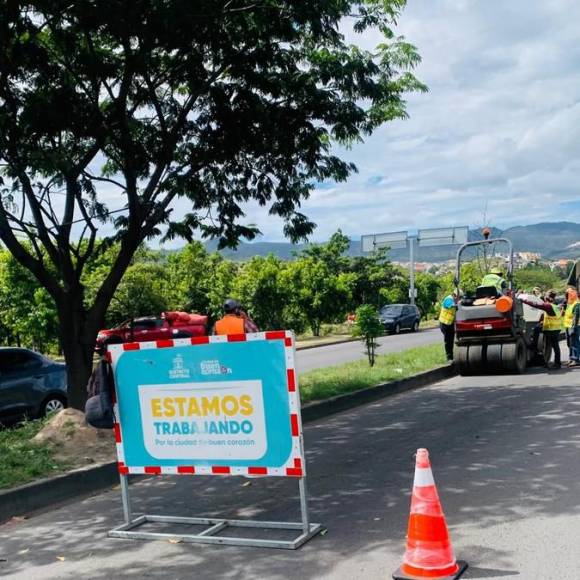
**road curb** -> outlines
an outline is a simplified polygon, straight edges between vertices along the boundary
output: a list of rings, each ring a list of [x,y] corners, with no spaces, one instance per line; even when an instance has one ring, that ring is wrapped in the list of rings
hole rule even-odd
[[[51,506],[78,496],[88,495],[115,484],[118,480],[117,462],[110,462],[85,467],[52,477],[33,482],[0,492],[0,523],[13,517],[18,516]]]
[[[403,379],[386,383],[337,396],[317,402],[310,403],[303,406],[301,414],[304,422],[312,421],[371,402],[385,398],[408,391],[423,387],[457,375],[454,365],[446,365]]]
[[[341,339],[333,342],[329,342],[320,344],[306,345],[301,345],[303,346],[297,344],[296,349],[297,351],[308,350],[317,348],[321,348],[329,346],[344,344],[354,342],[360,342],[360,337],[349,337],[351,338]],[[426,327],[421,327],[419,332],[429,331],[438,327],[436,326],[430,326]],[[390,334],[384,334],[379,338],[386,338],[384,337],[395,336]]]
[[[352,338],[338,340],[336,341],[319,344],[296,346],[296,351],[308,350],[317,348],[321,348],[329,346],[337,345],[360,341],[360,338],[354,338],[350,337]]]
[[[30,513],[66,501],[101,491],[118,483],[117,461],[84,467],[55,477],[44,479],[4,491],[0,491],[0,524],[12,517]],[[447,365],[406,378],[334,397],[326,400],[307,404],[302,407],[302,422],[309,422],[329,416],[342,411],[408,391],[423,387],[456,375],[453,365]]]

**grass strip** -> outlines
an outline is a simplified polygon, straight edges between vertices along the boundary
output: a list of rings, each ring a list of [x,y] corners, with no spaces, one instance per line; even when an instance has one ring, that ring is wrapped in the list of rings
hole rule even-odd
[[[401,379],[444,365],[446,361],[444,351],[440,343],[426,346],[414,348],[401,352],[377,356],[374,367],[370,367],[366,359],[345,364],[311,371],[300,375],[300,383],[301,399],[303,403],[320,400],[389,382]]]
[[[0,489],[8,488],[23,484],[49,475],[65,469],[66,465],[56,461],[53,456],[54,451],[49,444],[41,444],[33,443],[32,439],[44,425],[45,420],[36,420],[34,421],[27,421],[17,426],[0,429]]]

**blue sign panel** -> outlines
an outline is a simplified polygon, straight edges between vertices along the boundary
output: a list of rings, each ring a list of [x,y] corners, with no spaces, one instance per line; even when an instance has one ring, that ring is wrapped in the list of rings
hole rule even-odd
[[[119,462],[130,473],[145,473],[156,467],[167,473],[197,473],[277,475],[302,475],[303,464],[300,434],[299,398],[295,381],[292,336],[271,340],[263,332],[250,340],[228,341],[222,337],[210,337],[207,344],[192,344],[187,340],[176,340],[171,348],[158,348],[156,343],[111,346],[115,375],[118,425],[117,432]]]

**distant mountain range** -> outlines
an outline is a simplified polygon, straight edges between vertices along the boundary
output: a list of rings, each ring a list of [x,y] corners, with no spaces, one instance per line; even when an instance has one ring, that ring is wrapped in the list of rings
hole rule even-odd
[[[580,258],[580,224],[571,222],[559,222],[555,223],[541,223],[525,226],[516,226],[503,230],[492,228],[492,237],[506,237],[512,241],[515,251],[540,253],[545,259],[572,258]],[[272,253],[282,259],[291,259],[295,253],[305,248],[308,244],[294,244],[282,242],[260,242],[241,243],[236,250],[221,250],[224,256],[234,260],[246,260],[256,255],[265,256]],[[426,262],[438,262],[448,260],[455,255],[456,248],[449,246],[422,248],[416,248],[416,260]],[[408,261],[408,250],[399,249],[390,251],[391,260]],[[361,256],[360,238],[351,240],[349,255],[354,256]],[[469,237],[470,241],[482,238],[480,230],[475,228],[470,230]],[[206,244],[209,251],[217,250],[217,243],[213,241]]]

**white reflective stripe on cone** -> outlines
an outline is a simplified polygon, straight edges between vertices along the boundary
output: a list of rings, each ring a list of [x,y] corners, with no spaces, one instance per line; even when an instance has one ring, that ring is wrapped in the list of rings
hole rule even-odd
[[[435,484],[431,469],[432,468],[417,468],[417,466],[415,470],[414,481],[414,486],[419,487],[434,486]]]

